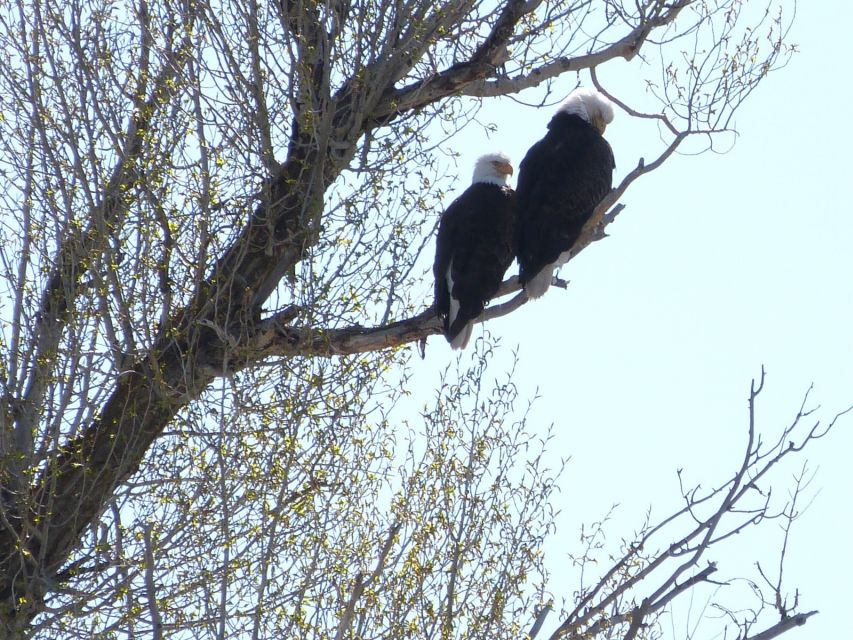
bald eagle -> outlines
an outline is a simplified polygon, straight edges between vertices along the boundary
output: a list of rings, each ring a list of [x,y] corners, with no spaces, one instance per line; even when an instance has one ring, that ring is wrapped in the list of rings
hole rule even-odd
[[[555,268],[568,260],[570,251],[596,207],[611,189],[614,159],[611,147],[601,134],[614,117],[612,104],[605,96],[594,90],[581,88],[573,91],[558,109],[548,125],[548,134],[530,148],[520,165],[516,196],[519,279],[530,299],[540,298],[549,288]]]
[[[444,333],[453,349],[464,349],[470,339],[474,322],[482,312],[485,305],[496,292],[514,256],[514,232],[515,222],[514,193],[507,183],[514,170],[509,159],[503,152],[481,156],[476,162],[471,186],[448,206],[440,220],[436,243],[436,251],[433,269],[435,280],[435,310],[443,321]]]

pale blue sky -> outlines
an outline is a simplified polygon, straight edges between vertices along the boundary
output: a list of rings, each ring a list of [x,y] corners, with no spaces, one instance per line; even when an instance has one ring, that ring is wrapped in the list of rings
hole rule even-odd
[[[487,327],[508,346],[520,345],[519,383],[528,396],[538,387],[541,397],[532,416],[543,427],[556,424],[555,452],[573,456],[556,503],[563,512],[550,563],[560,575],[560,549],[576,541],[580,524],[600,517],[612,503],[622,503],[623,526],[611,529],[614,540],[637,525],[647,506],[662,517],[677,497],[676,469],[684,467],[687,477],[707,485],[731,476],[746,438],[748,384],[766,366],[768,385],[759,405],[758,424],[769,439],[794,418],[805,391],[813,381],[812,405],[823,405],[816,417],[826,420],[853,402],[853,219],[851,215],[851,78],[840,50],[853,19],[853,4],[840,1],[801,3],[790,39],[801,48],[788,67],[768,78],[735,117],[740,137],[730,153],[675,158],[631,187],[621,202],[628,206],[608,231],[611,235],[565,267],[560,274],[573,282],[566,292],[558,290]],[[853,415],[807,452],[810,468],[820,471],[806,494],[816,500],[793,529],[786,581],[789,592],[800,589],[802,610],[819,609],[821,613],[787,638],[853,637],[848,598],[853,565],[849,549],[853,524],[853,469],[847,460],[853,448]],[[490,104],[483,112],[500,130],[491,142],[473,128],[452,143],[461,152],[459,181],[447,201],[467,187],[475,157],[486,150],[503,149],[518,163],[529,146],[542,136],[554,108],[535,110],[505,101]],[[757,556],[780,545],[778,530],[771,524],[763,536],[707,558],[720,562],[719,578],[745,574]],[[617,157],[617,180],[635,165],[647,139],[636,122],[619,112],[607,134]],[[442,369],[454,355],[437,339],[430,340],[428,363]],[[551,590],[569,595],[573,585],[555,580]],[[780,492],[796,464],[777,476]]]

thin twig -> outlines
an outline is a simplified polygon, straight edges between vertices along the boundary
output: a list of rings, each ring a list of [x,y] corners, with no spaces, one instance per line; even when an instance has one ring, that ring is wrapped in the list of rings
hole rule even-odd
[[[154,567],[155,565],[153,547],[151,536],[152,525],[146,524],[143,528],[143,534],[145,566],[145,580],[146,596],[149,613],[151,617],[152,633],[153,640],[161,640],[163,625],[157,602],[156,588],[154,576]]]

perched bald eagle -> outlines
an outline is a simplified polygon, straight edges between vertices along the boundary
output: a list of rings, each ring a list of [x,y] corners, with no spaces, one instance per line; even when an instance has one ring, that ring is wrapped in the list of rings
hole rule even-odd
[[[601,134],[614,117],[612,104],[605,96],[594,90],[581,88],[574,90],[561,105],[549,123],[547,135],[531,147],[520,165],[516,194],[518,259],[520,268],[519,278],[529,298],[534,299],[542,296],[549,288],[555,268],[568,260],[570,251],[595,208],[610,191],[612,184],[612,172],[615,165],[611,147]]]
[[[505,153],[483,155],[476,162],[471,186],[448,206],[441,218],[437,235],[435,259],[433,269],[435,280],[435,310],[444,323],[444,333],[453,349],[463,349],[469,341],[475,320],[482,312],[485,305],[496,292],[514,256],[514,238],[515,222],[514,193],[507,182],[514,169]]]

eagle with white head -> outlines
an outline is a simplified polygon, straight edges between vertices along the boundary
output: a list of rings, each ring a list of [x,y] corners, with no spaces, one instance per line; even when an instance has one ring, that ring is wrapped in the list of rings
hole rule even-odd
[[[476,162],[471,186],[450,204],[442,215],[438,230],[433,270],[435,279],[435,311],[443,321],[444,334],[453,349],[464,349],[470,339],[475,321],[481,314],[487,302],[495,295],[514,256],[515,211],[513,190],[508,186],[508,179],[514,173],[509,157],[502,153],[492,153],[480,157]]]
[[[585,223],[589,220],[598,204],[610,192],[615,164],[612,149],[603,136],[606,126],[615,118],[612,104],[601,92],[580,87],[572,92],[560,106],[548,125],[548,133],[530,148],[520,165],[516,194],[517,212],[517,244],[520,281],[530,299],[539,298],[549,289],[555,269],[567,261]]]

